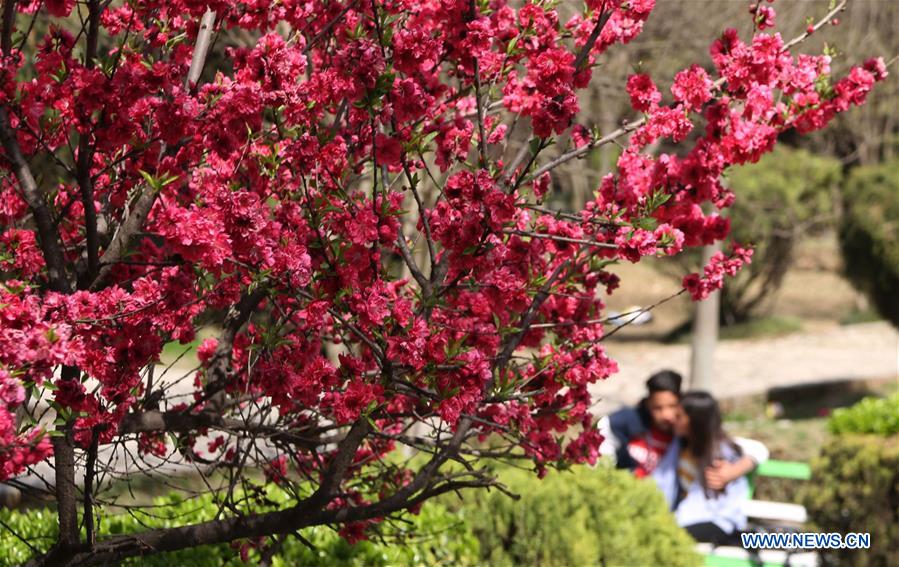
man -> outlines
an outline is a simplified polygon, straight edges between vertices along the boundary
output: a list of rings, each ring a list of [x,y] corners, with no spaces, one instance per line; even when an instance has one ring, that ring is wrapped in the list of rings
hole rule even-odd
[[[645,477],[651,474],[665,454],[674,436],[674,425],[680,410],[682,375],[670,370],[663,370],[652,375],[646,382],[648,394],[635,408],[625,407],[600,420],[599,427],[605,439],[600,448],[601,454],[615,457],[617,467],[632,470],[637,477]],[[767,448],[761,442],[736,437],[734,441],[740,446],[744,456],[733,462],[716,461],[705,470],[707,486],[714,490],[721,490],[730,482],[751,472],[761,463],[767,460],[769,455]]]

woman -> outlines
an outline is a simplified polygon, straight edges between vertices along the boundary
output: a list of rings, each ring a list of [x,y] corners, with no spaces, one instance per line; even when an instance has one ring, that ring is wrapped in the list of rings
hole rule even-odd
[[[743,502],[748,498],[748,482],[744,476],[734,480],[719,489],[709,488],[704,470],[720,461],[734,462],[739,459],[742,453],[738,445],[731,440],[723,430],[720,410],[717,402],[707,392],[689,392],[682,397],[681,410],[675,422],[676,441],[672,443],[653,475],[674,511],[679,525],[683,527],[698,541],[720,544],[739,543],[739,531],[746,529],[746,517],[743,511]]]

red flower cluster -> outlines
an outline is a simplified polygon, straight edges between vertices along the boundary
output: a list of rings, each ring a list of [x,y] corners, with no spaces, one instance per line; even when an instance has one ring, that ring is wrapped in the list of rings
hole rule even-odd
[[[17,475],[28,466],[43,461],[52,454],[49,438],[41,426],[22,430],[17,424],[16,412],[26,399],[26,390],[42,387],[59,365],[70,364],[85,351],[70,325],[55,318],[53,306],[45,305],[33,289],[19,281],[9,280],[0,285],[0,478],[4,479]]]
[[[371,466],[398,471],[381,457],[409,438],[407,425],[414,420],[429,429],[425,442],[442,445],[448,432],[469,441],[497,434],[541,467],[561,461],[594,462],[601,439],[592,420],[590,386],[618,371],[604,350],[602,287],[610,293],[620,284],[611,265],[724,239],[730,228],[723,210],[736,198],[719,182],[727,167],[759,159],[786,130],[812,131],[863,101],[887,70],[874,59],[831,84],[828,57],[791,54],[779,34],[760,33],[775,19],[768,6],[754,14],[759,32],[747,43],[732,29],[712,44],[709,66],[693,65],[675,74],[668,101],[648,74],[632,75],[623,87],[642,119],[621,130],[621,157],[582,212],[564,213],[545,209],[552,167],[607,142],[575,124],[578,90],[587,86],[595,59],[613,45],[633,40],[652,11],[654,0],[592,0],[566,23],[548,3],[439,1],[370,3],[283,0],[228,3],[171,0],[106,7],[98,24],[104,33],[95,58],[85,64],[81,37],[52,25],[29,60],[14,51],[0,73],[0,97],[26,163],[61,163],[69,174],[33,188],[7,148],[0,153],[0,280],[0,480],[48,457],[48,438],[40,427],[17,427],[13,415],[28,397],[54,402],[79,448],[118,439],[134,419],[156,409],[187,418],[222,414],[180,438],[182,454],[237,464],[247,443],[255,443],[252,457],[273,482],[321,478],[336,453],[334,437],[361,423],[368,427],[329,506],[360,506],[407,483],[411,475],[369,474]],[[174,398],[144,377],[169,342],[187,343],[212,319],[220,336],[204,341],[196,352],[200,366],[191,391]],[[187,80],[202,14],[213,8],[220,29],[251,30],[256,43],[209,59],[199,81]],[[683,281],[693,297],[701,300],[750,259],[751,251],[739,247]],[[143,455],[167,455],[166,436],[154,429],[133,434]],[[511,134],[530,125],[534,137],[512,162],[505,152]],[[70,2],[17,3],[62,18],[74,9]],[[555,136],[570,133],[575,149],[548,158]],[[644,148],[661,139],[680,145],[677,152],[652,155]],[[349,537],[363,537],[368,521],[347,527]],[[239,434],[231,427],[256,419]]]
[[[684,287],[690,293],[694,300],[706,299],[710,293],[722,288],[725,275],[734,276],[744,264],[750,263],[753,250],[735,244],[730,257],[725,256],[723,252],[716,252],[703,270],[703,275],[697,274],[690,274],[684,277],[683,282]]]
[[[639,112],[645,113],[657,108],[662,99],[661,94],[650,76],[646,74],[636,74],[630,76],[627,81],[626,89],[630,97],[632,107]]]

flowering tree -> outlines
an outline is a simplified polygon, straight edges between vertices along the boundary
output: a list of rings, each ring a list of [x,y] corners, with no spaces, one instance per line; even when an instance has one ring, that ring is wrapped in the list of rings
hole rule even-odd
[[[774,9],[755,4],[751,38],[728,29],[710,46],[711,64],[681,70],[668,97],[643,73],[628,77],[626,88],[638,117],[611,133],[578,125],[578,89],[586,87],[605,51],[638,35],[655,0],[591,0],[566,19],[553,2],[352,0],[293,2],[4,0],[2,12],[0,262],[0,479],[7,480],[52,456],[60,532],[46,562],[87,564],[205,544],[244,540],[259,544],[312,525],[341,525],[347,538],[359,538],[379,521],[447,491],[496,484],[477,460],[486,457],[531,459],[539,468],[595,460],[600,439],[591,415],[589,386],[617,370],[603,350],[603,305],[596,291],[619,285],[609,266],[721,240],[729,223],[720,213],[735,198],[718,180],[729,166],[757,160],[787,130],[813,131],[858,103],[886,73],[882,60],[872,60],[834,80],[827,55],[793,55],[792,48],[835,16],[845,1],[792,42],[773,32]],[[98,539],[94,525],[101,491],[123,468],[115,453],[137,447],[124,468],[192,465],[221,496],[222,514],[207,523]],[[542,206],[552,169],[613,141],[624,148],[616,166],[581,212],[558,212]],[[201,324],[218,328],[218,337],[201,342],[192,385],[153,377],[164,344],[192,341]],[[748,260],[752,251],[738,247],[684,280],[684,290],[699,300]],[[251,471],[260,469],[296,497],[275,510],[253,486]],[[408,462],[394,456],[398,444],[415,448],[426,458]],[[677,154],[652,155],[661,139],[680,145]]]

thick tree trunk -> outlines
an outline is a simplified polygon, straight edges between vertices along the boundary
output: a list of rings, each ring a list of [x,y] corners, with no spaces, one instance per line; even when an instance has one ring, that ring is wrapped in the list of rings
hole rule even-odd
[[[56,548],[50,556],[62,557],[74,550],[80,545],[79,527],[77,517],[77,489],[75,481],[75,449],[73,440],[71,436],[71,422],[67,422],[56,428],[59,435],[53,438],[55,477],[55,488],[57,504],[57,515],[59,526],[59,534]],[[77,380],[79,376],[78,368],[67,366],[62,369],[61,380]]]
[[[79,543],[79,537],[76,508],[77,498],[77,489],[75,483],[75,450],[73,445],[66,435],[53,438],[54,455],[56,474],[55,487],[57,502],[57,512],[59,527],[59,547],[63,549],[71,549],[77,547]]]

